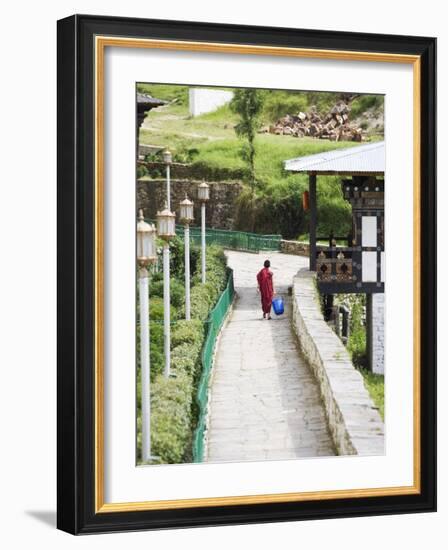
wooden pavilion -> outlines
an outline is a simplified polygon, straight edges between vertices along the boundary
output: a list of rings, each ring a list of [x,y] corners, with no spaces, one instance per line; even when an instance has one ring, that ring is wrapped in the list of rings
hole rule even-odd
[[[324,296],[328,312],[332,307],[334,294],[343,293],[365,293],[367,298],[366,322],[367,326],[367,343],[370,366],[374,372],[384,372],[384,323],[383,319],[384,303],[383,299],[385,275],[384,195],[385,153],[385,143],[382,141],[293,159],[285,161],[285,169],[292,172],[307,173],[309,181],[310,241],[310,270],[315,271],[319,289]],[[352,226],[348,236],[333,235],[317,236],[317,177],[323,175],[340,176],[342,195],[352,206]],[[328,245],[317,244],[327,240]]]

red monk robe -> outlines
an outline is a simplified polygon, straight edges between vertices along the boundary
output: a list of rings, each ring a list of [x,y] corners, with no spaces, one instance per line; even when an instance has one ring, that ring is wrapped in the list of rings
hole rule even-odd
[[[263,314],[264,318],[266,314],[270,319],[270,314],[272,301],[274,293],[273,278],[273,274],[268,267],[263,267],[257,275],[258,286],[260,291]]]

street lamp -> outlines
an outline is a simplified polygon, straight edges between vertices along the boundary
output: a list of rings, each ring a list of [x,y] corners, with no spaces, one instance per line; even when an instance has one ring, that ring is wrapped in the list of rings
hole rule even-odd
[[[167,203],[167,207],[168,211],[171,211],[170,190],[170,166],[172,162],[172,156],[171,152],[167,149],[165,151],[164,149],[162,156],[163,156],[163,160],[166,166],[166,187]]]
[[[206,280],[206,250],[205,227],[205,207],[206,203],[209,199],[209,185],[203,181],[198,187],[198,198],[201,203],[201,250],[202,272],[202,283],[205,284]]]
[[[156,261],[156,245],[155,241],[156,231],[154,226],[145,222],[143,215],[143,210],[140,210],[137,226],[137,260],[139,268],[139,291],[140,313],[140,346],[142,391],[141,392],[142,436],[142,460],[146,462],[155,458],[151,454],[150,417],[150,339],[149,316],[149,274],[148,267]]]
[[[180,204],[180,220],[184,225],[184,240],[185,262],[185,316],[186,320],[190,320],[190,245],[189,224],[194,220],[193,207],[193,202],[188,199],[187,194],[185,198]]]
[[[167,379],[170,375],[170,272],[169,249],[169,242],[175,235],[175,214],[169,211],[167,204],[162,212],[157,212],[157,228],[158,236],[164,240],[163,249],[163,271],[164,283],[163,287],[164,309],[164,342],[165,362],[164,375]]]

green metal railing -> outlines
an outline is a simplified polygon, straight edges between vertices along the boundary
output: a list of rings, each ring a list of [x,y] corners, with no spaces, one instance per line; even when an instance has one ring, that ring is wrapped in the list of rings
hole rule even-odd
[[[217,244],[227,249],[239,250],[252,252],[267,251],[275,251],[280,249],[281,235],[265,235],[240,231],[206,228],[206,245]],[[193,244],[201,245],[201,228],[196,226],[190,226],[190,238]],[[176,231],[179,236],[183,237],[184,229],[182,225],[176,225]]]
[[[217,244],[224,248],[229,249],[253,252],[266,251],[276,251],[280,250],[280,244],[282,236],[278,234],[268,234],[266,235],[240,231],[236,231],[220,229],[215,229],[206,227],[206,245]],[[193,245],[201,245],[201,228],[198,226],[190,226],[190,239]],[[176,223],[176,234],[183,239],[184,233],[184,226]],[[154,223],[154,220],[145,220]]]
[[[208,397],[208,390],[213,361],[214,352],[217,336],[222,326],[234,296],[233,271],[229,268],[228,282],[217,303],[210,313],[205,323],[205,328],[206,334],[201,353],[202,370],[196,396],[196,400],[199,409],[198,422],[193,438],[193,462],[202,462],[204,451],[204,435],[206,424]]]

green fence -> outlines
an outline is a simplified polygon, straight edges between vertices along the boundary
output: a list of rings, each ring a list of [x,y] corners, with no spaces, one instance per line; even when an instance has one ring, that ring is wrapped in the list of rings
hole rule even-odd
[[[216,341],[217,336],[221,328],[230,306],[233,300],[234,294],[233,271],[229,268],[228,282],[217,303],[210,313],[205,324],[205,328],[206,334],[201,354],[202,370],[196,396],[196,400],[199,409],[198,422],[193,438],[193,462],[202,462],[204,450],[204,434],[206,423],[209,381],[213,364],[213,358]]]
[[[281,235],[264,235],[240,231],[235,231],[219,229],[206,228],[206,245],[217,244],[227,249],[239,250],[252,252],[267,251],[275,251],[280,249]],[[200,227],[190,227],[190,238],[193,244],[201,245],[201,231]],[[179,236],[183,237],[184,227],[178,224],[176,231]]]
[[[276,234],[271,234],[265,235],[247,232],[208,228],[207,226],[206,231],[206,245],[217,244],[227,249],[239,250],[252,252],[267,251],[276,251],[280,250],[280,243],[283,236]],[[201,228],[198,226],[190,226],[190,239],[193,244],[201,245]],[[176,234],[183,239],[184,233],[184,225],[176,224]],[[146,220],[154,223],[154,220]]]

